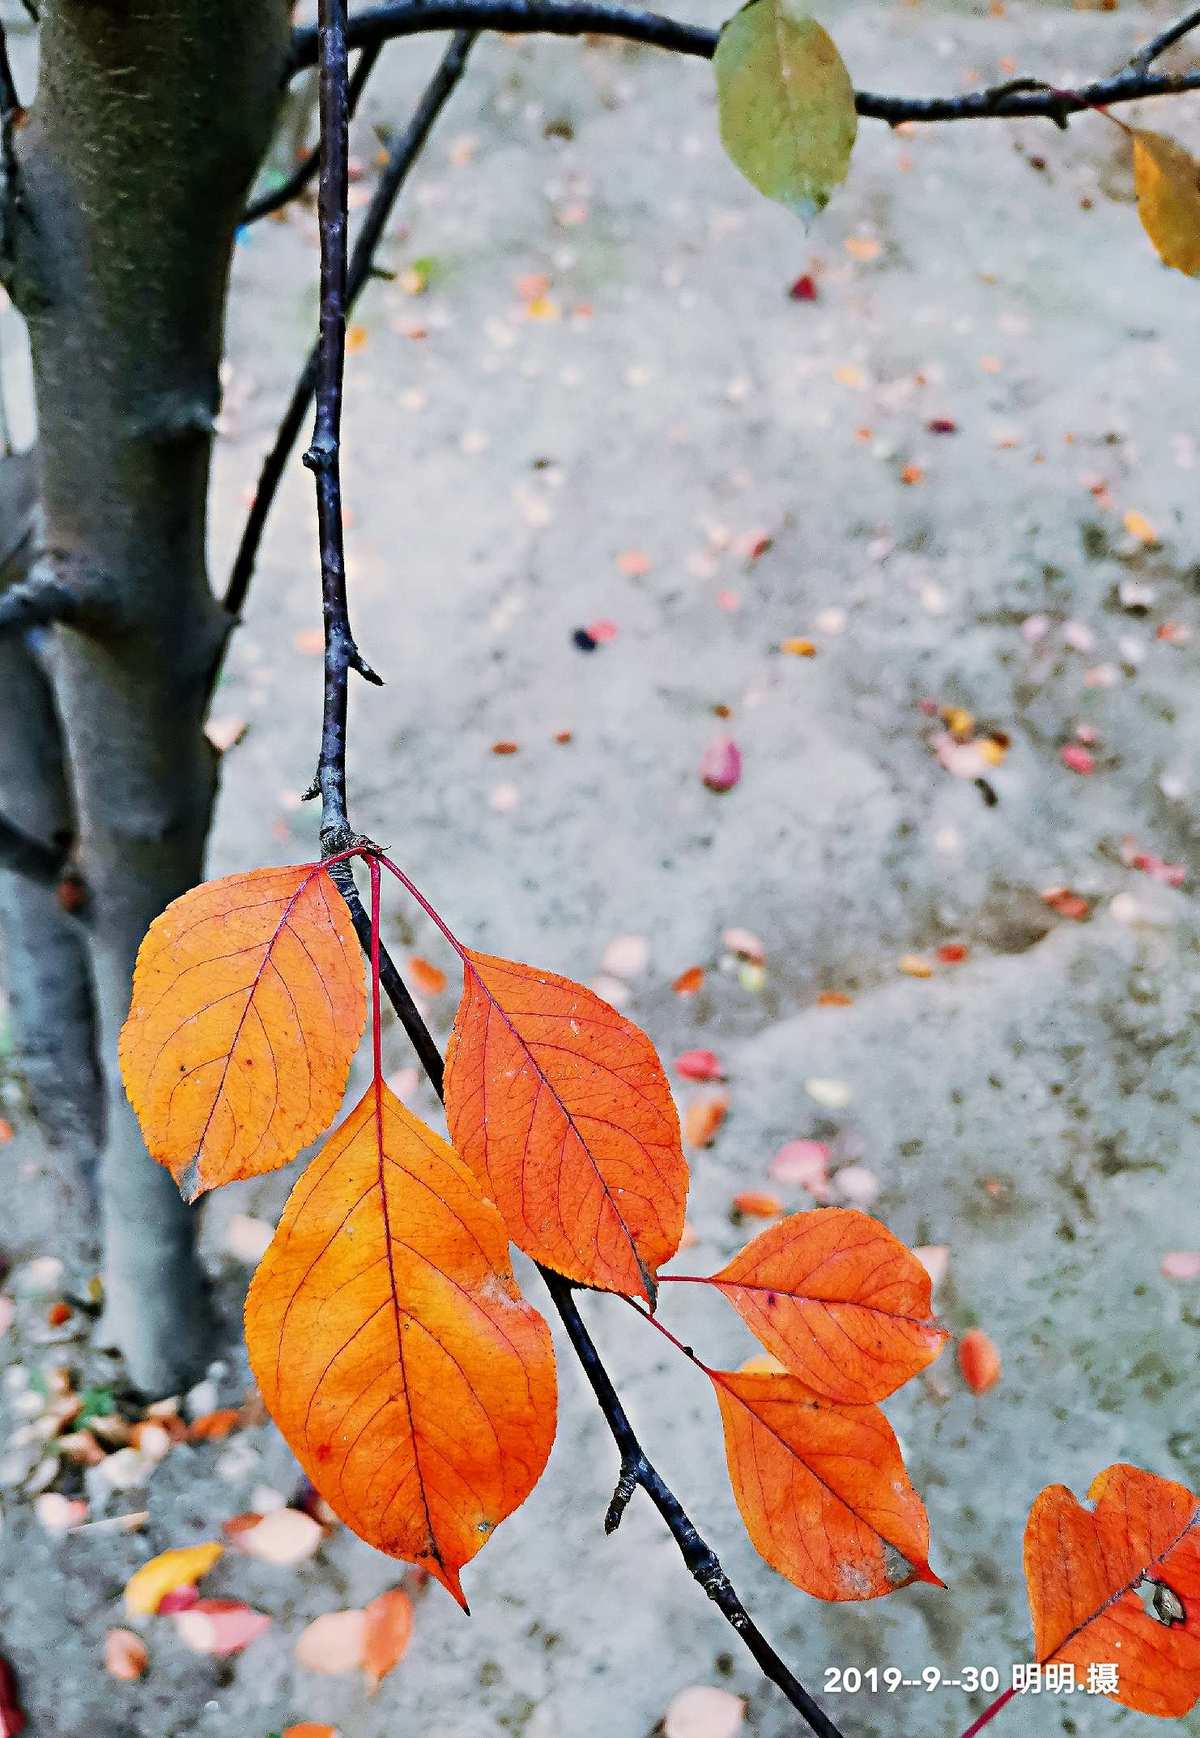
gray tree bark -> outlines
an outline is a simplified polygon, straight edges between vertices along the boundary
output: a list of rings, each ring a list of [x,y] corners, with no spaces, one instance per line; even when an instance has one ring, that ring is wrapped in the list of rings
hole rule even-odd
[[[288,0],[46,0],[42,10],[39,88],[29,124],[17,134],[16,198],[8,201],[9,288],[29,327],[37,398],[43,561],[73,596],[72,627],[58,627],[50,664],[72,786],[80,868],[89,891],[86,937],[106,1109],[100,1180],[106,1302],[104,1339],[122,1350],[135,1383],[158,1393],[178,1386],[198,1369],[207,1351],[208,1314],[194,1247],[194,1222],[167,1173],[149,1159],[121,1086],[115,1054],[138,945],[154,916],[200,878],[216,782],[216,758],[202,732],[209,694],[230,624],[209,587],[206,565],[206,503],[230,258],[245,195],[270,140],[283,88],[289,33]]]

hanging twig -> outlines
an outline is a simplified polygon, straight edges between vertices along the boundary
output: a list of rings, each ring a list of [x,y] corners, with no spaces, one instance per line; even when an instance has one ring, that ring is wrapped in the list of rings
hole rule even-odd
[[[305,460],[316,476],[321,550],[323,612],[325,628],[324,714],[317,780],[322,802],[322,850],[329,858],[360,841],[350,826],[346,782],[346,697],[350,668],[372,675],[359,654],[350,629],[343,554],[339,458],[347,292],[346,225],[348,101],[345,0],[319,0],[321,160],[319,209],[321,232],[321,312],[315,388],[317,405],[313,439]],[[614,1531],[635,1488],[644,1488],[666,1522],[691,1573],[717,1605],[763,1669],[820,1738],[842,1737],[754,1625],[713,1553],[643,1451],[577,1309],[569,1282],[544,1269],[540,1270],[621,1454],[620,1478],[605,1528]],[[379,962],[380,980],[435,1089],[442,1094],[444,1064],[435,1043],[355,891],[348,862],[342,861],[330,870],[346,898],[361,943]],[[381,200],[373,239],[365,224],[359,248],[368,261],[387,217]],[[453,83],[471,42],[461,38],[454,46],[455,60],[440,70]],[[429,124],[441,101],[428,102]]]
[[[434,124],[461,77],[476,34],[466,31],[455,34],[405,130],[392,146],[387,163],[364,216],[347,272],[345,302],[347,314],[352,310],[372,274],[375,255],[389,219],[412,166],[422,152]],[[317,386],[319,353],[315,346],[302,370],[269,453],[263,463],[256,492],[241,539],[224,600],[225,607],[235,618],[243,610],[267,519]]]
[[[423,32],[460,28],[488,29],[513,34],[608,35],[706,59],[713,56],[719,33],[647,11],[603,4],[601,0],[389,0],[356,13],[349,21],[349,41],[358,46]],[[1190,13],[1161,35],[1126,67],[1106,78],[1067,91],[1030,77],[951,97],[903,97],[863,91],[855,93],[858,114],[894,125],[999,118],[1048,118],[1062,127],[1070,114],[1106,106],[1200,89],[1200,70],[1176,75],[1151,73],[1149,66],[1156,57],[1200,24],[1200,13]],[[295,71],[312,64],[316,56],[315,32],[302,28],[294,33],[292,65]]]
[[[315,148],[303,157],[291,174],[278,186],[248,204],[242,218],[243,225],[249,225],[279,210],[300,195],[318,175],[320,166],[320,148]],[[367,45],[360,54],[350,79],[348,101],[350,119],[354,117],[366,85],[385,45],[381,40]]]

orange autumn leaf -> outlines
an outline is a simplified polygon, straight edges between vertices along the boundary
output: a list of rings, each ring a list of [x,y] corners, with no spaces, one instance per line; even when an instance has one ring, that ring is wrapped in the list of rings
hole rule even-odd
[[[339,1109],[352,1057],[365,1023],[364,970],[348,912],[326,870],[311,864],[278,869],[261,869],[203,884],[174,901],[152,924],[138,952],[130,1011],[120,1036],[120,1061],[124,1084],[151,1154],[170,1170],[186,1199],[193,1200],[209,1188],[281,1167],[326,1128]]]
[[[705,977],[705,969],[700,966],[692,966],[684,971],[673,981],[672,988],[676,993],[682,996],[689,996],[695,994],[702,988]]]
[[[1119,1661],[1118,1683],[1112,1699],[1130,1708],[1159,1717],[1184,1717],[1200,1698],[1200,1500],[1184,1487],[1128,1464],[1116,1464],[1100,1474],[1087,1492],[1095,1508],[1089,1512],[1064,1485],[1047,1487],[1035,1500],[1027,1524],[1024,1553],[1037,1661],[1073,1664],[1082,1679],[1090,1665]]]
[[[960,1372],[966,1385],[976,1394],[987,1392],[999,1382],[1002,1372],[1000,1354],[989,1336],[980,1329],[972,1328],[965,1333],[959,1342],[957,1354]]]
[[[548,1328],[515,1288],[502,1221],[461,1159],[381,1083],[371,1087],[297,1183],[246,1299],[246,1339],[252,1367],[270,1413],[320,1495],[355,1532],[383,1552],[420,1564],[465,1605],[458,1573],[533,1488],[546,1464],[555,1431],[555,1369]]]
[[[413,1606],[409,1595],[400,1588],[386,1590],[365,1607],[366,1619],[363,1648],[363,1665],[370,1694],[374,1692],[406,1652],[411,1636],[413,1620]]]
[[[710,1147],[725,1120],[728,1109],[728,1097],[723,1093],[702,1095],[692,1100],[685,1112],[683,1130],[685,1143],[691,1150]]]
[[[467,950],[464,956],[464,987],[446,1059],[446,1112],[452,1139],[500,1210],[512,1241],[533,1258],[586,1286],[653,1299],[657,1270],[680,1246],[688,1179],[677,1115],[663,1068],[647,1035],[584,986],[552,973]]]
[[[876,1406],[836,1406],[816,1396],[794,1376],[748,1372],[710,1371],[723,1421],[728,1464],[735,1497],[754,1547],[774,1569],[812,1596],[831,1601],[861,1600],[882,1596],[917,1579],[943,1585],[928,1565],[928,1522],[924,1507],[909,1480],[892,1428]]]
[[[852,1209],[830,1208],[793,1215],[758,1235],[708,1282],[724,1294],[762,1344],[818,1395],[833,1401],[861,1404],[885,1398],[936,1358],[948,1336],[932,1317],[931,1281],[922,1263],[879,1222]]]
[[[439,995],[445,990],[447,981],[445,973],[439,968],[421,956],[415,955],[409,957],[409,973],[418,990],[427,995]]]

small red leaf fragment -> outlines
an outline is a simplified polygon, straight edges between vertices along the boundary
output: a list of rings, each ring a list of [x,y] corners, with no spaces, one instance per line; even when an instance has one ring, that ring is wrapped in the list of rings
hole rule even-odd
[[[687,969],[674,980],[672,987],[675,993],[682,996],[688,996],[696,994],[703,986],[705,975],[704,967],[694,966]]]
[[[958,1363],[964,1382],[976,1394],[987,1392],[999,1382],[1001,1374],[1001,1358],[993,1342],[981,1329],[973,1328],[963,1335],[957,1347]]]
[[[1092,774],[1095,770],[1096,764],[1095,757],[1079,743],[1067,743],[1060,749],[1060,760],[1067,769],[1083,776]]]
[[[718,793],[728,792],[738,784],[742,773],[742,755],[732,738],[723,735],[714,738],[705,750],[700,761],[700,775],[703,783],[711,790]]]
[[[1044,891],[1041,896],[1043,902],[1059,915],[1071,921],[1085,921],[1090,914],[1090,906],[1087,899],[1069,889],[1061,887],[1054,887]]]
[[[19,1701],[18,1690],[15,1674],[8,1661],[0,1657],[0,1738],[15,1738],[26,1729],[27,1719]]]
[[[714,1051],[703,1049],[694,1049],[682,1053],[677,1059],[675,1065],[676,1071],[686,1079],[701,1081],[710,1081],[722,1079],[725,1073]]]
[[[802,302],[815,302],[818,298],[818,293],[816,281],[813,275],[806,273],[797,278],[791,286],[788,293],[791,300]]]

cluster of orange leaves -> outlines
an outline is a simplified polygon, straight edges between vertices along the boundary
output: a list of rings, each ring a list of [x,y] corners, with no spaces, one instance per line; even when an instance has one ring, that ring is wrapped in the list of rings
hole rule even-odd
[[[355,1532],[386,1553],[420,1564],[466,1606],[459,1572],[538,1483],[556,1435],[556,1372],[549,1328],[516,1287],[508,1243],[579,1285],[657,1306],[659,1271],[681,1244],[688,1179],[677,1115],[663,1068],[647,1035],[584,986],[554,974],[459,947],[465,980],[445,1066],[448,1143],[411,1113],[376,1072],[368,1088],[297,1181],[246,1299],[246,1345],[265,1403],[318,1492]],[[716,1390],[734,1495],[756,1549],[790,1582],[827,1601],[873,1598],[918,1580],[942,1585],[928,1563],[928,1521],[879,1402],[934,1361],[947,1336],[931,1315],[931,1281],[919,1261],[873,1218],[832,1207],[794,1215],[764,1231],[706,1283],[726,1298],[770,1355],[734,1372],[700,1366]],[[365,968],[345,906],[325,868],[315,865],[253,871],[201,886],[171,905],[150,929],[139,955],[120,1055],[124,1081],[152,1155],[169,1168],[187,1197],[285,1165],[336,1116],[367,1015]],[[1181,1711],[1200,1695],[1200,1555],[1196,1500],[1178,1486],[1126,1467],[1098,1481],[1094,1516],[1056,1486],[1037,1499],[1026,1552],[1039,1658],[1121,1659],[1120,1699],[1154,1712]],[[1135,1589],[1170,1570],[1171,1623],[1146,1615]]]

